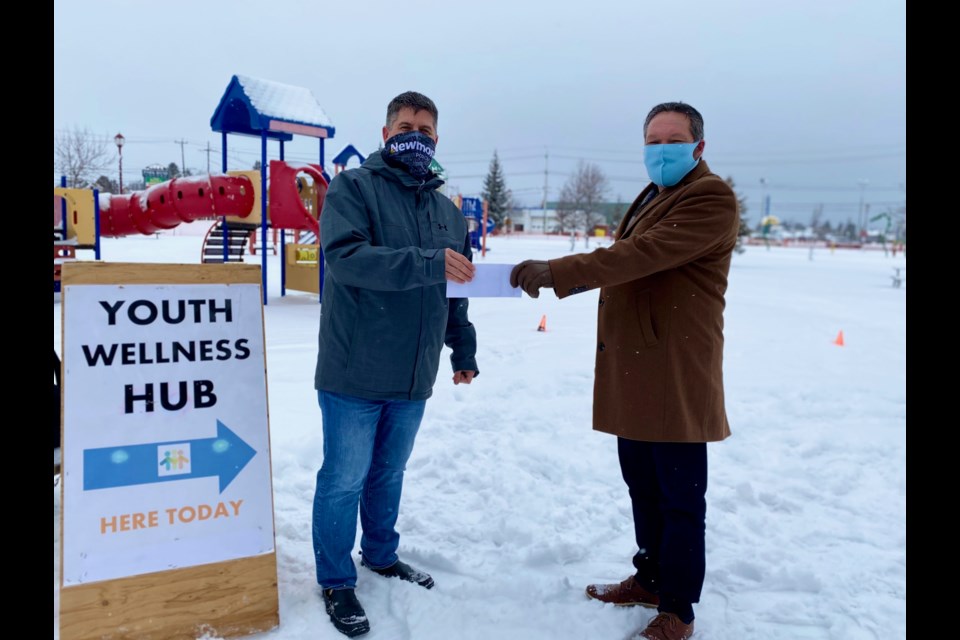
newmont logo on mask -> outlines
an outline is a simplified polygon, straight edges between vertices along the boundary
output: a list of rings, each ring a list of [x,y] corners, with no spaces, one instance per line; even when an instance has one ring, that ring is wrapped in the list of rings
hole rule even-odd
[[[392,154],[397,154],[409,151],[418,151],[426,154],[432,158],[436,150],[418,140],[410,142],[394,142],[389,145],[389,152]]]
[[[435,143],[432,138],[418,131],[410,131],[398,134],[385,141],[385,146],[381,152],[383,159],[390,164],[401,167],[418,180],[425,180],[430,174],[430,165],[435,153]]]

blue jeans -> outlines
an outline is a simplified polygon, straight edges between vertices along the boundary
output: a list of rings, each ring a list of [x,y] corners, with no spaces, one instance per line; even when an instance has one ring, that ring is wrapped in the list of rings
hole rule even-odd
[[[426,401],[391,400],[378,401],[322,391],[317,392],[323,420],[323,463],[318,473],[314,502],[312,531],[318,583],[324,588],[354,588],[356,584],[356,567],[351,556],[356,537],[358,505],[362,529],[361,550],[366,564],[374,568],[388,567],[396,562],[399,535],[395,529],[402,489],[403,476],[424,412]]]

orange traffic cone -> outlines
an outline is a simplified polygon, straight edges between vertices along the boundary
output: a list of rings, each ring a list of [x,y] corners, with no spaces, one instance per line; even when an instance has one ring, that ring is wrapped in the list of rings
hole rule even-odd
[[[538,332],[546,332],[546,315],[543,315],[537,329]]]
[[[835,340],[834,339],[834,344],[838,346],[844,346],[844,341],[843,332],[844,331],[840,330]]]

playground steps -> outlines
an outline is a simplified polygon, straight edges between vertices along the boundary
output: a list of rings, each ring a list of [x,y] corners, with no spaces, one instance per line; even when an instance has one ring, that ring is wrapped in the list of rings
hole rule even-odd
[[[224,244],[227,243],[227,262],[242,262],[250,236],[259,229],[259,225],[250,223],[230,222],[225,223],[219,219],[211,228],[204,240],[201,258],[202,263],[224,263]]]

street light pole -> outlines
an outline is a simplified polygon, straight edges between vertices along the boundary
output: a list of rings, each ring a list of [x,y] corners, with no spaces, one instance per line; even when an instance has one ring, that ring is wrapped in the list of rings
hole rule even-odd
[[[121,195],[123,193],[122,170],[122,148],[125,142],[125,137],[119,133],[114,137],[114,141],[118,149],[119,165],[119,189]]]
[[[766,194],[766,189],[767,181],[765,177],[760,177],[761,189],[761,202],[760,215],[761,219],[767,215]]]
[[[547,234],[547,209],[546,207],[548,195],[548,148],[545,147],[545,158],[544,181],[542,206],[543,220],[543,233]]]

